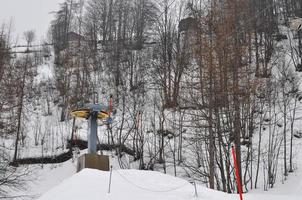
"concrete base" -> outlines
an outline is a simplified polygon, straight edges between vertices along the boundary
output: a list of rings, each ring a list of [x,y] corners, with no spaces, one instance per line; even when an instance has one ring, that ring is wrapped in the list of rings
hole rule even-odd
[[[77,172],[81,171],[82,169],[87,168],[96,169],[104,171],[108,171],[110,170],[109,163],[109,156],[100,155],[94,154],[84,154],[78,158],[77,168]]]

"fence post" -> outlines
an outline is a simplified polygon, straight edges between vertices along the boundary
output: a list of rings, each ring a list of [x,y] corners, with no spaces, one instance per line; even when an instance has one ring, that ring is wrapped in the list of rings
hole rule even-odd
[[[109,182],[108,193],[110,194],[111,189],[111,185],[112,173],[112,168],[113,168],[111,164],[110,169],[110,175]]]
[[[195,192],[195,198],[199,197],[198,196],[196,184],[196,182],[194,178],[193,181]]]

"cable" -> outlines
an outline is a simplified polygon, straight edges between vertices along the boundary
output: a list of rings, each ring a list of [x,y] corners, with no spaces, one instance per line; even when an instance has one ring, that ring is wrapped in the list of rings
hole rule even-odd
[[[151,192],[162,193],[168,192],[172,191],[177,190],[189,184],[190,183],[186,183],[177,187],[166,190],[152,190],[148,188],[143,187],[136,184],[128,179],[117,170],[116,169],[112,169],[115,171],[127,182],[133,186],[142,190]]]

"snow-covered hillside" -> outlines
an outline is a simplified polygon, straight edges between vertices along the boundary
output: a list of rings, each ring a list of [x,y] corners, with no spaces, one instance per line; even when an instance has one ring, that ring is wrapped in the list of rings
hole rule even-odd
[[[34,38],[34,32],[28,31],[25,35],[26,44],[13,44],[14,39],[7,25],[0,29],[0,156],[0,198],[21,196],[44,200],[57,199],[155,199],[235,199],[240,197],[232,193],[237,193],[235,165],[239,168],[245,199],[298,199],[302,194],[302,33],[302,1],[293,0],[289,7],[280,0],[240,0],[212,1],[193,0],[66,0],[54,14],[48,39],[40,44]],[[113,109],[103,110],[110,113],[110,119],[98,120],[97,145],[99,154],[108,155],[114,170],[110,195],[108,191],[109,172],[85,169],[76,175],[75,170],[77,158],[86,152],[88,123],[86,119],[73,118],[71,111],[82,109],[87,111],[85,118],[93,116],[88,109],[92,104],[113,105]],[[197,182],[198,197],[194,196],[194,187],[189,181],[193,179]],[[231,146],[235,147],[237,159],[235,163],[231,151]],[[30,172],[20,175],[16,172],[23,170]],[[291,26],[293,18],[299,25]],[[42,28],[49,25],[49,18]],[[30,25],[39,23],[32,21]]]
[[[138,200],[142,199],[146,200],[161,199],[168,200],[172,199],[187,200],[195,199],[206,200],[222,200],[220,199],[230,200],[239,199],[239,196],[235,194],[227,194],[206,188],[202,183],[197,182],[197,187],[198,197],[195,197],[195,191],[193,183],[193,179],[183,179],[158,172],[151,171],[129,170],[123,170],[119,169],[119,165],[116,157],[111,155],[109,160],[113,166],[111,189],[110,194],[108,193],[110,172],[89,169],[85,169],[76,174],[76,159],[61,164],[49,165],[43,165],[43,168],[39,165],[30,167],[34,172],[36,178],[29,186],[27,193],[36,199],[41,200],[53,200],[51,199],[62,200],[70,199],[77,200],[88,199],[92,200],[103,199],[114,200],[125,199]],[[298,140],[295,144],[295,171],[289,175],[287,179],[283,183],[277,182],[275,187],[266,192],[261,188],[252,190],[242,196],[247,200],[297,200],[301,198],[302,192],[302,140]],[[107,152],[108,156],[111,153]]]
[[[195,195],[194,185],[182,179],[162,174],[158,172],[131,170],[113,170],[111,187],[109,192],[109,186],[110,172],[89,169],[85,169],[80,172],[65,180],[60,184],[40,197],[39,200],[64,200],[68,199],[79,200],[85,199],[94,200],[104,199],[113,200],[129,199],[134,200],[152,200],[156,199],[161,200],[190,200],[194,199],[207,200],[229,200],[240,199],[236,194],[228,194],[209,189],[197,184],[197,198]],[[259,194],[258,193],[244,194],[244,199],[249,200],[297,200],[301,198],[301,183],[300,185],[300,193],[296,193],[299,192],[299,188],[292,184],[288,183],[295,191],[295,193],[284,193],[274,192]]]

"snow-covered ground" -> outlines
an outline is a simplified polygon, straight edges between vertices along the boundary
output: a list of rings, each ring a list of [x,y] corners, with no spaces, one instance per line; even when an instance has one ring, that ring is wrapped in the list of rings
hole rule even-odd
[[[50,165],[41,165],[31,166],[33,172],[36,178],[33,182],[28,185],[29,190],[23,193],[31,195],[42,200],[55,199],[93,199],[108,199],[112,200],[123,199],[128,199],[135,200],[142,199],[146,200],[151,199],[181,199],[185,200],[196,199],[194,196],[194,186],[185,180],[157,172],[131,170],[114,170],[113,175],[111,193],[108,195],[109,172],[105,172],[93,170],[85,170],[75,175],[76,162],[70,160],[62,164]],[[295,171],[288,176],[283,185],[281,181],[277,181],[275,187],[265,192],[259,183],[259,189],[250,191],[244,195],[244,199],[253,200],[289,199],[290,200],[301,199],[302,191],[302,140],[294,138],[294,165]],[[222,199],[239,199],[239,196],[232,194],[232,195],[219,192],[208,189],[202,185],[197,185],[198,199],[211,199],[215,200]],[[62,127],[60,129],[64,138],[70,135],[71,125],[57,122],[60,112],[56,111],[52,116],[45,116],[41,115],[42,119],[36,119],[37,123],[42,124],[46,123],[43,127],[49,127],[45,121],[55,123],[54,127]],[[34,81],[38,83],[42,80],[53,79],[53,71],[50,61],[38,68],[38,75]],[[22,157],[35,156],[40,156],[42,147],[38,146],[35,148],[27,148],[22,151]],[[77,136],[85,139],[87,132],[87,121],[83,120],[78,122],[81,127],[77,132]],[[104,153],[111,156],[111,164],[117,169],[119,165],[116,158],[112,157],[113,153],[107,152]],[[298,120],[294,127],[301,130],[301,125]],[[57,149],[51,152],[45,152],[45,155],[52,155],[56,153]],[[31,121],[33,128],[35,125],[35,121],[33,118]],[[282,169],[278,169],[278,174],[282,175]],[[100,126],[99,133],[105,133]],[[302,116],[299,109],[298,117]],[[59,153],[63,150],[59,149],[57,153]],[[34,141],[32,137],[30,141]],[[37,110],[42,112],[42,109]],[[254,140],[257,141],[257,136]],[[50,144],[49,149],[52,149]]]
[[[48,191],[62,182],[67,178],[70,177],[75,174],[76,170],[76,163],[70,160],[62,164],[46,165],[40,165],[32,166],[30,170],[34,172],[36,179],[28,185],[29,190],[25,192],[28,193],[26,194],[34,197],[37,198],[42,194]]]
[[[194,185],[182,179],[174,177],[157,172],[149,171],[127,170],[113,170],[112,175],[112,179],[110,193],[108,192],[109,186],[110,172],[106,172],[92,169],[85,169],[80,172],[65,180],[60,184],[40,197],[39,200],[64,200],[68,199],[79,200],[85,199],[94,200],[102,199],[115,200],[125,199],[138,200],[142,199],[147,200],[161,199],[168,200],[189,200],[193,199],[208,200],[219,200],[223,199],[228,200],[239,199],[238,195],[232,194],[227,194],[213,190],[197,185],[197,189],[198,197],[195,196],[195,192]],[[251,200],[282,200],[297,200],[301,198],[297,192],[301,189],[301,185],[293,188],[291,186],[296,183],[290,181],[278,190],[275,191],[281,191],[282,189],[291,188],[294,192],[284,194],[280,192],[258,193],[244,194],[244,199]]]
[[[250,191],[251,195],[257,194],[258,195],[263,195],[267,194],[286,197],[286,196],[293,197],[300,197],[297,199],[302,199],[302,142],[300,138],[299,141],[295,144],[294,149],[295,147],[295,154],[294,158],[295,162],[295,170],[293,173],[289,173],[289,175],[285,181],[284,182],[284,183],[280,182],[276,182],[275,187],[268,190],[270,191],[263,191],[263,189],[259,187],[259,190],[252,190]],[[283,199],[287,199],[289,198],[285,198]]]
[[[228,194],[209,189],[197,183],[197,187],[198,197],[195,197],[194,185],[186,180],[161,173],[152,171],[126,170],[122,170],[118,169],[118,164],[115,156],[110,156],[110,161],[113,166],[111,190],[108,194],[110,172],[89,169],[85,169],[78,173],[75,172],[76,166],[76,160],[71,160],[61,164],[51,165],[36,165],[34,168],[37,179],[29,185],[30,190],[26,192],[40,200],[64,200],[68,199],[79,200],[85,199],[94,200],[100,199],[117,200],[121,199],[142,200],[156,199],[173,200],[189,200],[193,199],[208,200],[222,200],[220,199],[230,200],[239,199],[239,196],[235,194]],[[266,192],[261,188],[250,191],[243,195],[244,200],[296,200],[301,199],[302,191],[302,141],[298,141],[295,146],[296,150],[295,159],[297,161],[294,172],[290,174],[283,184],[280,182],[276,183],[275,187]],[[110,155],[108,151],[104,153]]]

